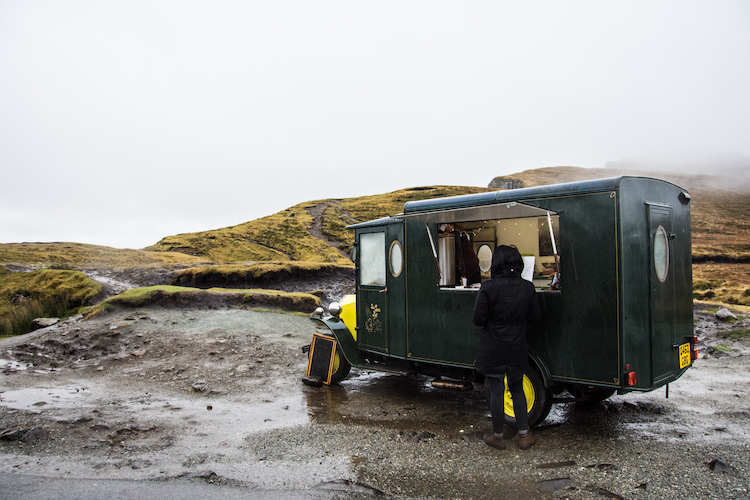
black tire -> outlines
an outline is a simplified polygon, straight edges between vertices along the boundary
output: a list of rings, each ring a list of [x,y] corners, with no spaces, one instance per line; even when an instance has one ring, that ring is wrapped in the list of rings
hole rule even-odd
[[[341,350],[340,347],[337,346],[336,352],[334,356],[334,365],[331,377],[331,384],[337,383],[343,380],[349,374],[351,367],[350,363],[346,359]]]
[[[589,398],[585,401],[578,402],[577,404],[583,406],[594,406],[612,396],[616,391],[616,389],[606,388],[593,388],[576,386],[572,388],[569,388],[569,392],[576,398]]]
[[[589,401],[594,402],[600,402],[605,400],[612,396],[617,391],[614,389],[604,388],[600,388],[592,391],[586,391],[589,398]]]
[[[551,408],[552,402],[552,391],[544,387],[543,379],[534,367],[529,366],[524,376],[524,391],[527,399],[528,417],[529,426],[532,427],[541,423],[547,416]],[[505,404],[505,422],[514,427],[517,425],[511,396],[506,383]]]

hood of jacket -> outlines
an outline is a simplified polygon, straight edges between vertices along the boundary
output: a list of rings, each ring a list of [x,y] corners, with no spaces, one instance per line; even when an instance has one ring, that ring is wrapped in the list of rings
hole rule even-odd
[[[491,274],[493,278],[497,276],[502,277],[520,277],[524,267],[523,259],[519,251],[515,248],[505,245],[500,245],[495,250],[492,257]]]

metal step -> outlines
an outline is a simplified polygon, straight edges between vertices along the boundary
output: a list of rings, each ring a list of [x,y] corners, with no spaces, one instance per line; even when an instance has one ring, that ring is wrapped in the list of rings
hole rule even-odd
[[[356,368],[360,370],[381,372],[384,373],[401,376],[406,376],[411,375],[417,373],[413,370],[408,370],[400,369],[390,366],[379,364],[368,363],[364,363],[357,366]]]
[[[464,391],[469,391],[474,389],[473,385],[470,381],[456,380],[437,378],[431,381],[431,385],[436,388],[445,389]]]

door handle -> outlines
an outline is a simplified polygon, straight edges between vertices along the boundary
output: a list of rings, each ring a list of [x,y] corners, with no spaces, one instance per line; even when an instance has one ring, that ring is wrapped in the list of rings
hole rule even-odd
[[[385,288],[381,289],[378,293],[387,293],[388,290],[386,286]]]

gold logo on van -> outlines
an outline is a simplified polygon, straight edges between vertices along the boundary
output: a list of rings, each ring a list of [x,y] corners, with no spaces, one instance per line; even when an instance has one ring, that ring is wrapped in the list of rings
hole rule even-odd
[[[369,333],[379,333],[382,329],[382,321],[378,318],[381,311],[380,307],[376,304],[371,304],[366,310],[366,314],[367,318],[365,322],[365,327]]]

